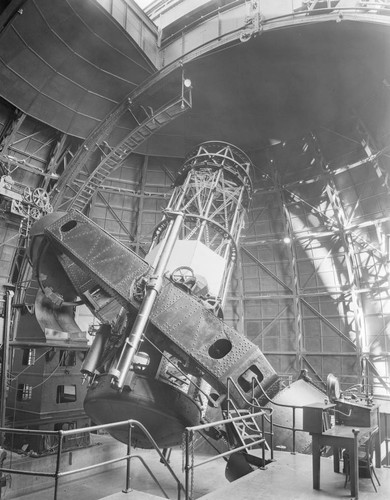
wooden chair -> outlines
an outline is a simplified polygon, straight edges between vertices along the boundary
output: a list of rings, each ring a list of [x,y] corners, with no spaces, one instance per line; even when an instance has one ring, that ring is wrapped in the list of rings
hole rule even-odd
[[[374,476],[380,487],[380,483],[375,471],[375,467],[373,461],[373,456],[375,445],[375,440],[379,429],[376,429],[365,442],[360,444],[358,451],[359,469],[359,477],[360,475],[360,470],[365,471],[364,470],[368,473],[374,488],[377,493],[377,488],[374,481]],[[347,450],[344,450],[343,455],[344,464],[345,480],[344,486],[345,488],[349,479],[350,481],[350,465],[349,454]]]

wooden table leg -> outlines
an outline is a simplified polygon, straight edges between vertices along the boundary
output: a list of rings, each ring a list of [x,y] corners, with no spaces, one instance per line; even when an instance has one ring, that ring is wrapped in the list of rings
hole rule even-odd
[[[359,470],[358,447],[358,435],[360,431],[359,429],[353,429],[354,439],[352,449],[350,449],[350,468],[351,490],[351,496],[357,499],[359,494]]]
[[[333,449],[333,459],[334,471],[335,473],[339,473],[340,471],[340,452],[339,448],[334,446]]]
[[[376,434],[375,441],[375,465],[377,468],[381,468],[381,461],[382,463],[381,456],[381,434],[380,419],[379,406],[378,409],[378,430]]]
[[[318,435],[314,434],[312,434],[312,457],[313,479],[313,489],[315,489],[319,490],[320,488],[320,447],[319,442]]]

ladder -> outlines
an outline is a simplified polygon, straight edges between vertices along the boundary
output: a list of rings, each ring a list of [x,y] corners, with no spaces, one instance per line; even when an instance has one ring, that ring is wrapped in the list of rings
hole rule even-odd
[[[21,220],[19,228],[20,242],[20,246],[26,249],[28,240],[30,228],[32,224],[33,221],[28,217],[23,217]]]
[[[115,147],[105,154],[93,172],[85,180],[85,173],[80,172],[74,182],[78,189],[69,205],[68,209],[76,209],[82,212],[96,191],[101,186],[104,181],[136,148],[153,134],[167,124],[191,108],[191,101],[182,97],[166,105],[158,110],[154,113],[150,113],[147,118],[136,127]]]

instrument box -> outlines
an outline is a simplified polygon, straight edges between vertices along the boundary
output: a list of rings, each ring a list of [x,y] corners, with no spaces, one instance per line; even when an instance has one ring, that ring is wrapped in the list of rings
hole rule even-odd
[[[351,402],[338,400],[336,403],[336,423],[351,426],[372,427],[378,425],[378,405],[368,405],[364,403]]]

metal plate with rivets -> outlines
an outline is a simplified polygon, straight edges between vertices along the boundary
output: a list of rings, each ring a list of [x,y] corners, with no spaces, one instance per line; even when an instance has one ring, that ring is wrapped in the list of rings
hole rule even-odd
[[[209,311],[197,300],[177,287],[164,276],[163,286],[151,314],[150,320],[156,331],[172,344],[172,351],[176,353],[178,348],[192,358],[203,372],[207,381],[216,388],[223,389],[229,376],[239,385],[240,376],[254,366],[261,373],[264,390],[275,383],[276,373],[257,346],[252,343]],[[76,287],[74,264],[79,267],[83,275],[87,275],[130,312],[134,314],[140,305],[131,295],[130,291],[133,281],[149,271],[149,265],[142,259],[86,217],[80,213],[71,211],[59,220],[45,228],[45,234],[59,255],[65,254],[68,259],[62,259],[62,264],[67,272],[66,262],[71,261],[72,265],[69,275]],[[217,346],[220,339],[227,339],[221,344],[230,348],[220,357],[209,353],[218,352]]]

